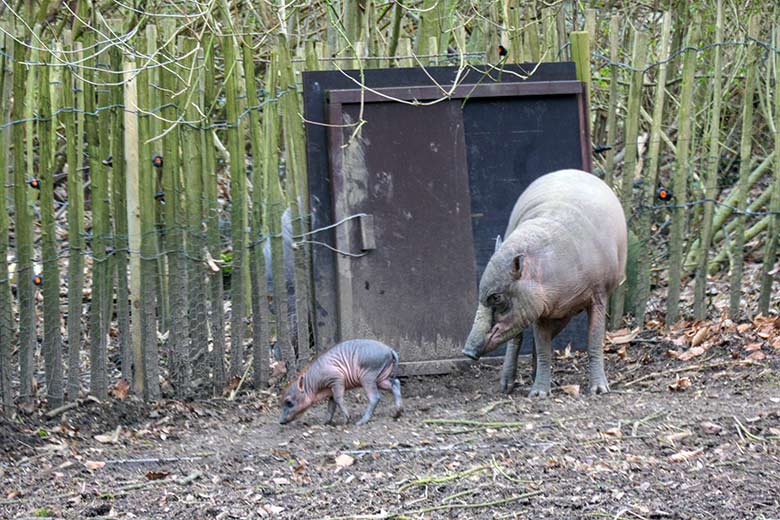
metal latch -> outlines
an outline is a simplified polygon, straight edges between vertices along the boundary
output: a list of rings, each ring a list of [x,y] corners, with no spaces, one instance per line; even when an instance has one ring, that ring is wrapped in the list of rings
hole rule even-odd
[[[367,251],[376,249],[376,243],[374,229],[374,215],[361,215],[358,219],[360,247],[360,251]]]

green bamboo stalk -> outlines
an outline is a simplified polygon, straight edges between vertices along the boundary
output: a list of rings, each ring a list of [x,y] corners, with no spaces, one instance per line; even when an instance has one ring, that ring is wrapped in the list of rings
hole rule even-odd
[[[719,205],[715,211],[712,228],[720,230],[713,237],[714,242],[723,238],[722,229],[724,224],[728,218],[733,212],[733,208],[736,204],[739,195],[737,190],[732,190],[723,202]],[[776,153],[773,151],[758,164],[750,173],[747,184],[749,190],[761,179],[772,164]],[[700,240],[696,239],[692,244],[689,253],[686,258],[685,267],[689,269],[694,269],[698,261],[698,255],[700,244]],[[729,226],[736,225],[730,222]]]
[[[520,3],[510,0],[503,0],[502,4],[504,24],[506,28],[505,31],[505,37],[508,42],[508,63],[519,63],[527,61],[527,54],[523,47],[522,35],[520,19]]]
[[[261,238],[264,234],[263,203],[264,196],[263,137],[261,130],[259,112],[254,110],[249,113],[253,164],[252,173],[252,235],[253,239],[249,249],[250,253],[250,269],[252,281],[252,293],[253,381],[255,388],[261,389],[267,387],[270,373],[269,340],[270,312],[266,296],[268,292],[265,268],[266,262]],[[248,106],[259,106],[259,100],[257,95],[256,74],[251,46],[242,44]],[[273,74],[273,64],[269,64],[269,74]]]
[[[678,131],[676,165],[672,180],[672,192],[675,196],[675,206],[672,211],[672,221],[670,233],[669,258],[669,272],[666,321],[667,325],[675,324],[679,317],[679,307],[683,253],[684,232],[686,227],[686,210],[688,174],[692,166],[689,155],[691,146],[693,115],[691,111],[695,86],[695,77],[697,53],[693,51],[687,51],[684,57],[680,98],[680,106],[678,114]],[[694,47],[698,44],[701,19],[696,15],[686,37],[686,47]]]
[[[102,266],[96,270],[96,275],[102,279],[101,286],[102,293],[101,340],[106,343],[105,350],[108,351],[108,344],[111,340],[108,334],[112,322],[114,302],[114,271],[116,246],[114,241],[112,199],[112,167],[106,163],[112,151],[112,137],[115,115],[112,109],[102,108],[111,106],[114,100],[111,89],[108,85],[95,86],[97,101],[97,124],[99,131],[99,151],[96,158],[100,176],[99,189],[97,193],[93,190],[93,194],[100,197],[100,218],[96,229],[93,211],[93,232],[97,229],[101,230],[101,251],[105,258]],[[95,58],[93,65],[103,71],[97,72],[94,78],[98,81],[105,83],[111,83],[116,79],[114,75],[107,72],[110,68],[110,57],[108,52]]]
[[[614,178],[617,131],[617,112],[619,93],[618,89],[620,69],[617,64],[619,62],[620,24],[621,17],[616,14],[611,17],[610,22],[609,36],[610,48],[610,85],[608,102],[609,106],[607,117],[607,142],[610,148],[607,152],[606,158],[605,175],[605,181],[610,187],[613,186]]]
[[[699,248],[699,259],[695,274],[694,299],[694,317],[698,320],[705,320],[706,310],[705,294],[706,290],[708,256],[712,240],[714,205],[714,199],[717,195],[718,167],[721,153],[720,136],[720,122],[722,98],[721,59],[721,46],[715,46],[714,51],[712,74],[712,105],[710,111],[709,146],[708,161],[705,180],[704,196],[706,200],[704,208],[704,214],[702,222],[702,236]],[[716,29],[715,43],[723,42],[723,17],[722,0],[717,0]]]
[[[107,213],[106,200],[108,195],[107,176],[100,159],[100,141],[99,132],[103,131],[104,138],[108,134],[107,129],[98,130],[98,118],[96,114],[94,82],[100,79],[93,69],[87,69],[84,73],[87,79],[84,84],[85,127],[91,184],[92,226],[92,254],[93,258],[92,279],[92,291],[89,322],[90,342],[90,376],[91,380],[90,393],[99,399],[105,399],[107,395],[106,340],[104,322],[106,286],[108,275],[108,260],[106,254],[106,240],[109,222]],[[94,34],[88,31],[83,33],[83,46],[89,49],[94,42]],[[86,63],[91,67],[95,67],[95,58],[90,58]]]
[[[225,68],[226,118],[228,126],[226,131],[230,156],[231,216],[232,265],[231,278],[232,307],[231,314],[231,351],[230,378],[240,377],[242,373],[245,331],[244,318],[246,310],[246,289],[244,285],[244,272],[247,266],[245,255],[247,244],[246,226],[247,216],[245,199],[247,186],[244,165],[243,146],[239,116],[238,84],[241,70],[236,54],[235,43],[232,36],[225,36],[223,40],[223,52]]]
[[[403,8],[400,2],[395,2],[393,8],[393,15],[391,25],[391,32],[387,55],[391,57],[388,60],[387,67],[393,67],[397,66],[396,60],[391,56],[395,56],[398,48],[400,33],[401,23],[404,15]]]
[[[128,359],[132,366],[132,370],[129,376],[135,393],[143,395],[145,382],[142,343],[142,294],[143,290],[141,248],[142,239],[139,182],[140,165],[139,160],[140,147],[139,142],[138,78],[133,72],[135,65],[134,60],[125,58],[122,63],[123,77],[125,84],[123,91],[124,118],[123,140],[126,176],[125,189],[127,228],[127,245],[129,249],[129,266],[130,332]],[[147,78],[144,74],[142,81]]]
[[[307,210],[308,192],[306,174],[306,163],[304,137],[299,115],[301,109],[289,58],[287,42],[285,36],[280,34],[278,47],[279,52],[280,77],[286,93],[282,95],[281,104],[288,176],[287,192],[293,231],[293,236],[302,237],[308,230],[308,219],[305,214]],[[301,244],[294,249],[294,268],[296,303],[298,360],[302,363],[308,362],[311,354],[309,346],[310,342],[309,317],[310,313],[309,256],[306,244]]]
[[[523,43],[528,53],[528,59],[534,63],[539,62],[542,58],[539,39],[539,24],[537,20],[537,11],[535,3],[533,2],[526,5],[525,27],[523,31]],[[546,57],[549,61],[550,56]]]
[[[67,322],[68,338],[68,364],[67,397],[72,402],[79,398],[81,388],[80,379],[80,357],[82,336],[81,323],[83,308],[84,264],[83,256],[85,251],[84,234],[84,192],[82,167],[83,151],[83,132],[77,131],[77,118],[74,112],[66,110],[59,114],[65,129],[66,144],[66,160],[68,167],[68,213],[67,217],[70,254],[68,258],[68,318]],[[65,67],[63,73],[63,101],[66,107],[80,107],[83,103],[83,96],[76,93],[84,91],[82,81],[74,77],[70,68]],[[74,47],[78,51],[75,55],[77,60],[81,55],[80,42],[73,45],[67,45],[66,51]]]
[[[52,116],[49,77],[49,57],[44,57],[45,64],[39,68],[38,81],[39,100],[38,105],[38,155],[40,178],[40,209],[42,225],[41,230],[43,273],[43,319],[44,335],[42,349],[44,360],[47,400],[47,406],[51,409],[61,406],[63,402],[63,372],[61,354],[61,318],[59,308],[59,272],[55,228],[54,205],[54,182],[53,145],[51,137]]]
[[[193,377],[195,381],[206,381],[208,377],[208,340],[205,265],[201,260],[205,243],[201,228],[203,220],[203,155],[193,151],[200,149],[201,130],[185,124],[181,129],[183,149],[194,152],[184,154],[183,161],[187,227],[187,280],[189,292],[189,313],[190,355],[193,365]],[[195,50],[198,44],[194,39],[186,38],[181,41],[181,54],[191,56],[181,61],[185,72],[192,68],[191,83],[184,105],[179,107],[187,121],[199,121],[200,114],[196,104],[201,106],[201,93],[203,81],[203,74]]]
[[[318,58],[316,42],[309,40],[305,44],[305,70],[310,71],[320,70],[320,67]]]
[[[263,153],[264,163],[264,174],[267,218],[271,247],[272,276],[274,281],[273,298],[275,309],[275,318],[277,342],[280,347],[282,357],[287,369],[288,378],[293,376],[292,370],[295,366],[295,355],[289,337],[287,314],[288,316],[281,219],[286,205],[279,180],[279,103],[273,102],[266,105],[263,119],[265,140]],[[269,92],[276,93],[279,87],[277,74],[279,58],[277,52],[273,51],[271,57],[272,66],[267,74],[266,87]]]
[[[635,69],[632,74],[627,105],[627,114],[624,131],[625,141],[625,154],[620,195],[626,218],[628,220],[632,206],[633,184],[637,160],[637,140],[639,128],[639,116],[642,97],[642,92],[647,51],[647,33],[635,30],[632,57],[632,65]],[[617,327],[623,318],[624,302],[626,289],[625,284],[621,284],[614,292],[610,301],[611,305],[610,320],[612,327]]]
[[[160,331],[164,333],[169,330],[171,313],[170,309],[168,279],[168,268],[165,255],[159,254],[157,258],[157,265],[156,269],[157,277],[157,300]],[[154,111],[154,116],[149,116],[149,132],[146,136],[146,140],[159,136],[162,131],[162,121],[158,117],[162,104],[160,72],[160,66],[149,69],[149,92],[148,109]],[[162,251],[164,240],[164,216],[165,208],[162,203],[162,199],[158,199],[154,206],[155,222],[157,233],[156,241],[158,250]],[[156,52],[158,48],[158,27],[151,23],[146,30],[146,46],[150,52]],[[142,161],[151,161],[152,156],[163,155],[161,139],[155,139],[148,148],[148,153],[142,155]],[[162,193],[162,173],[160,168],[155,168],[152,172],[154,179],[154,189],[153,194]]]
[[[753,103],[756,86],[759,53],[760,49],[756,43],[760,29],[760,21],[758,15],[752,14],[749,21],[748,36],[749,43],[746,67],[745,90],[743,101],[743,117],[741,131],[740,154],[740,169],[737,187],[737,203],[738,213],[732,252],[733,260],[730,281],[730,290],[729,317],[735,321],[739,316],[740,306],[742,295],[742,282],[744,264],[745,226],[746,216],[744,212],[746,205],[748,188],[749,164],[752,153],[752,140],[754,107]]]
[[[12,311],[12,298],[9,275],[8,257],[9,243],[9,220],[7,192],[9,165],[9,159],[12,125],[0,129],[0,201],[3,205],[0,209],[0,415],[8,415],[12,414],[13,396],[13,391],[11,383],[11,354],[14,342],[14,333]],[[8,57],[11,51],[12,40],[9,35],[4,33],[0,38],[5,53],[0,56],[0,120],[6,122],[10,120],[11,96],[13,77],[13,67],[12,60]]]
[[[557,37],[556,16],[554,9],[550,7],[546,7],[542,9],[542,13],[544,38],[544,43],[546,55],[545,61],[556,61],[558,58],[558,53],[559,45]]]
[[[20,378],[19,399],[23,404],[32,401],[33,359],[35,344],[35,313],[33,283],[33,248],[32,225],[33,215],[29,200],[25,164],[25,130],[27,130],[28,141],[32,143],[33,137],[32,124],[16,123],[14,127],[13,136],[14,160],[14,184],[15,234],[17,265],[16,273],[19,323],[19,360]],[[31,100],[24,95],[33,89],[27,89],[28,81],[34,81],[34,68],[28,69],[23,63],[27,57],[23,34],[17,34],[14,50],[13,92],[15,100],[25,100],[14,104],[12,119],[16,122],[27,118],[28,114],[32,116],[32,107],[25,107]],[[30,61],[37,60],[36,52],[30,52]]]
[[[343,0],[344,16],[344,31],[339,33],[341,36],[338,43],[340,52],[339,56],[356,56],[356,46],[360,38],[362,25],[362,10],[358,0]],[[357,68],[356,64],[353,63],[348,66],[351,68]],[[346,36],[347,41],[340,41]]]
[[[577,31],[570,34],[572,60],[576,65],[576,75],[577,79],[585,84],[587,98],[591,88],[590,53],[589,34],[584,31]]]
[[[157,334],[157,297],[161,294],[158,269],[158,240],[155,194],[157,190],[157,173],[152,165],[152,144],[146,142],[153,134],[151,116],[143,114],[139,116],[138,137],[141,170],[139,172],[137,185],[141,224],[141,285],[142,289],[141,294],[141,360],[135,352],[136,363],[143,367],[143,375],[140,381],[137,372],[134,381],[134,389],[148,401],[160,400],[161,392],[159,380],[160,373]],[[138,76],[138,106],[146,111],[157,106],[152,100],[150,95],[151,69],[147,69]],[[154,38],[139,39],[139,53],[144,55],[156,52],[156,31],[151,24],[147,29],[147,35],[154,32]],[[136,65],[140,64],[137,58]]]
[[[727,242],[726,247],[722,247],[718,253],[709,261],[707,271],[711,277],[718,273],[727,259],[733,263],[733,249],[729,248]],[[744,243],[748,243],[765,230],[770,227],[772,215],[767,215],[753,225],[744,232],[743,239]],[[730,232],[729,234],[730,238],[734,234]]]
[[[778,245],[778,235],[780,235],[780,160],[776,159],[774,163],[774,173],[775,179],[770,209],[773,213],[771,219],[761,272],[761,286],[759,300],[759,312],[767,316],[769,312],[769,307],[772,290],[773,278],[772,272],[776,261]],[[774,94],[774,150],[780,150],[780,95],[775,89]],[[780,81],[780,53],[774,52],[774,87],[767,87],[776,89]],[[780,24],[774,24],[774,49],[780,49]],[[767,81],[769,84],[771,75],[767,73]]]
[[[131,348],[132,336],[130,326],[130,290],[128,282],[128,221],[126,191],[124,116],[123,106],[124,102],[124,90],[122,85],[112,86],[112,115],[113,121],[111,139],[113,206],[112,210],[115,226],[115,264],[117,283],[117,322],[119,349],[121,360],[121,374],[126,381],[132,382],[133,357]],[[110,50],[111,69],[117,71],[122,69],[122,55],[119,48],[113,46]]]
[[[219,259],[222,251],[219,232],[220,208],[217,195],[218,177],[215,153],[213,129],[208,128],[212,120],[211,112],[216,102],[214,44],[210,38],[205,44],[204,99],[203,103],[205,115],[204,128],[201,133],[201,141],[204,152],[203,182],[205,201],[205,213],[207,252],[215,259]],[[210,272],[209,278],[210,308],[209,319],[212,344],[211,366],[213,395],[221,395],[226,383],[225,365],[224,292],[222,270]]]
[[[403,37],[399,45],[400,49],[399,51],[399,55],[404,56],[412,56],[412,42],[411,38]],[[415,64],[413,58],[402,58],[398,60],[399,67],[413,67]]]
[[[645,317],[650,290],[651,249],[650,245],[652,212],[650,208],[653,204],[656,189],[660,152],[660,138],[662,131],[663,111],[665,100],[668,65],[666,61],[670,52],[671,26],[671,12],[666,12],[663,19],[658,59],[661,63],[658,68],[653,106],[653,112],[651,128],[649,139],[647,166],[644,172],[639,218],[637,229],[639,243],[637,293],[635,314],[638,325],[643,326],[645,322]],[[617,38],[610,34],[611,45],[617,45]],[[615,58],[617,58],[617,49],[615,48]],[[616,21],[614,16],[611,25]],[[611,159],[614,160],[614,152]]]
[[[162,69],[160,73],[162,91],[168,93],[169,99],[160,111],[167,125],[173,125],[165,130],[162,138],[163,154],[162,176],[165,199],[164,217],[165,221],[165,248],[167,255],[170,312],[171,310],[168,343],[169,361],[168,365],[170,380],[176,396],[181,399],[188,397],[191,370],[187,314],[188,308],[186,269],[184,253],[184,231],[185,221],[181,198],[182,190],[180,179],[181,159],[179,151],[180,142],[179,119],[181,94],[171,100],[173,93],[178,93],[181,85],[174,72]],[[163,55],[171,61],[176,54],[173,38],[175,27],[173,19],[168,19],[161,22],[161,41],[168,43]]]
[[[416,47],[416,53],[421,56],[431,54],[435,52],[431,47],[430,38],[434,37],[438,41],[441,31],[441,15],[442,7],[445,3],[444,0],[423,0],[422,6],[420,12],[420,26],[417,34]]]

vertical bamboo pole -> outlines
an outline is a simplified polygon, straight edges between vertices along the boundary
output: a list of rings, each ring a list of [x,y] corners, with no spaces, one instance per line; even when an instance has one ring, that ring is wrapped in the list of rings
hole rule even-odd
[[[6,125],[10,120],[10,103],[13,77],[13,60],[11,56],[11,48],[12,40],[8,34],[4,33],[0,38],[4,52],[0,56],[0,120],[4,126],[0,126],[0,201],[3,205],[0,209],[0,415],[10,415],[12,411],[13,399],[13,390],[11,384],[11,356],[14,340],[13,336],[12,299],[7,258],[8,254],[9,219],[7,193],[9,158],[12,125]]]
[[[201,141],[204,152],[204,161],[203,182],[205,201],[205,220],[207,231],[207,252],[214,258],[219,258],[222,250],[219,231],[220,207],[217,194],[218,184],[218,176],[214,143],[215,136],[211,127],[212,111],[216,102],[214,44],[213,39],[208,39],[205,47],[204,96],[203,104],[206,117],[201,135]],[[222,270],[210,272],[209,278],[210,306],[209,319],[212,343],[211,367],[213,395],[221,395],[226,383],[225,360],[224,295]]]
[[[84,234],[84,192],[82,167],[83,133],[77,131],[75,111],[65,110],[60,116],[65,128],[66,146],[66,159],[68,167],[67,191],[68,195],[68,238],[70,253],[68,259],[68,318],[67,322],[68,338],[68,364],[67,397],[72,402],[80,397],[80,357],[82,336],[81,323],[83,308],[84,264],[83,256],[85,251]],[[83,95],[75,93],[84,91],[80,79],[76,79],[69,67],[65,67],[63,73],[63,100],[65,107],[78,108],[83,102]],[[79,50],[81,43],[71,44],[69,39],[69,44],[66,48]],[[78,59],[80,52],[73,55]]]
[[[651,229],[652,206],[655,196],[659,161],[664,102],[666,90],[666,81],[668,66],[665,62],[670,52],[671,26],[671,13],[666,11],[663,20],[658,58],[661,63],[658,68],[653,108],[652,122],[649,140],[648,153],[648,167],[645,169],[637,230],[640,250],[638,257],[638,287],[635,312],[638,325],[643,326],[650,291]]]
[[[680,294],[684,232],[686,225],[685,204],[687,200],[687,185],[688,173],[691,167],[689,155],[691,144],[693,115],[691,111],[695,86],[695,75],[697,52],[688,50],[685,55],[683,66],[683,72],[678,119],[679,136],[676,145],[677,154],[675,171],[672,180],[672,191],[675,197],[675,205],[672,211],[672,221],[670,233],[669,258],[670,267],[669,272],[666,324],[670,325],[676,322],[679,316],[679,298]],[[699,40],[700,20],[697,15],[690,28],[686,38],[686,47],[696,46]]]
[[[267,387],[270,372],[269,345],[269,336],[270,314],[266,296],[268,292],[265,267],[266,261],[263,249],[264,222],[263,215],[264,182],[263,153],[263,137],[260,125],[259,111],[253,109],[249,114],[253,163],[252,174],[252,238],[250,249],[250,267],[252,282],[252,292],[253,382],[255,388],[260,389]],[[248,106],[259,106],[259,100],[257,94],[256,75],[251,46],[242,44]],[[274,64],[268,64],[269,70],[273,69]]]
[[[204,264],[201,260],[205,243],[201,229],[203,220],[203,167],[202,160],[203,154],[193,152],[200,149],[201,130],[191,125],[183,125],[181,129],[183,150],[193,151],[185,154],[183,158],[187,225],[187,280],[189,292],[189,334],[191,343],[189,356],[193,361],[193,373],[195,381],[206,380],[208,376],[208,348],[207,307]],[[196,50],[197,42],[190,38],[184,38],[180,45],[181,55],[190,55],[182,61],[185,77],[190,77],[191,85],[180,109],[187,121],[200,121],[200,115],[196,104],[200,105],[202,78],[202,70]],[[192,75],[187,71],[193,69]]]
[[[624,128],[625,144],[625,153],[620,196],[627,221],[632,207],[633,184],[637,160],[637,140],[639,128],[639,116],[642,98],[642,92],[647,51],[647,33],[635,30],[632,57],[632,66],[636,69],[632,72],[627,107],[627,115]],[[622,322],[626,289],[625,284],[621,284],[613,293],[611,301],[610,323],[612,327],[616,327]]]
[[[585,98],[589,98],[591,78],[590,63],[590,54],[589,33],[582,31],[570,33],[572,61],[576,63],[576,71],[577,79],[585,84]],[[586,124],[590,125],[590,119],[589,115]]]
[[[752,144],[753,118],[754,108],[753,103],[756,85],[759,54],[759,49],[756,41],[759,36],[760,22],[758,15],[754,14],[750,16],[748,32],[749,46],[746,67],[745,88],[740,147],[740,169],[737,190],[738,196],[736,205],[739,212],[736,218],[737,222],[732,248],[733,261],[730,280],[730,290],[729,317],[736,321],[739,316],[740,306],[742,295],[742,282],[744,263],[745,230],[747,193],[749,188],[748,182]]]
[[[52,132],[52,117],[50,87],[50,57],[44,57],[38,76],[39,103],[38,108],[38,151],[40,179],[40,208],[42,225],[41,230],[43,273],[43,318],[44,334],[42,350],[44,358],[47,404],[50,409],[56,408],[62,405],[64,392],[63,384],[61,322],[59,299],[60,287],[57,246],[56,242],[54,208],[54,174]]]
[[[540,52],[539,31],[539,24],[537,20],[537,9],[534,1],[526,5],[525,15],[525,27],[523,33],[523,43],[525,48],[527,48],[527,56],[530,61],[536,63],[540,61],[542,57]],[[551,59],[552,53],[547,56],[548,61]]]
[[[157,401],[161,395],[160,382],[159,353],[157,337],[157,297],[162,294],[160,290],[158,267],[158,249],[156,221],[156,209],[157,173],[152,165],[152,144],[146,142],[153,136],[151,116],[144,114],[139,116],[138,126],[139,162],[138,180],[135,186],[138,191],[141,241],[140,248],[141,270],[141,308],[140,312],[141,330],[141,352],[135,351],[134,356],[136,364],[142,368],[142,376],[136,371],[134,379],[134,390],[148,401]],[[152,100],[150,93],[151,69],[147,69],[138,75],[138,107],[147,111],[158,106]],[[156,31],[151,30],[155,26],[147,26],[147,35],[154,33],[154,38],[140,39],[139,44],[139,53],[144,54],[156,53]]]
[[[91,184],[93,277],[90,310],[90,375],[91,381],[90,392],[99,399],[105,399],[107,395],[106,340],[104,324],[104,303],[108,273],[108,259],[106,255],[106,238],[108,234],[107,195],[107,176],[100,159],[100,140],[95,102],[95,88],[93,84],[99,77],[93,70],[89,69],[85,73],[87,80],[84,84],[85,114],[85,127]],[[85,31],[83,44],[85,48],[90,48],[94,41],[93,33]],[[95,58],[90,58],[86,63],[91,67],[95,67]],[[102,136],[108,137],[107,130]]]
[[[411,57],[413,53],[412,48],[412,43],[411,38],[403,37],[400,43],[400,48],[399,55],[404,56],[409,58],[402,58],[398,60],[399,67],[412,67],[415,65],[414,61]]]
[[[280,99],[284,132],[288,184],[287,191],[294,237],[300,237],[307,231],[305,211],[308,206],[308,191],[307,187],[304,136],[299,114],[301,110],[291,66],[286,37],[280,34],[278,47],[279,51],[280,78],[285,92]],[[310,293],[308,268],[309,264],[308,249],[304,243],[293,250],[296,299],[295,303],[296,315],[298,358],[301,363],[306,363],[311,355],[309,344],[310,339],[309,321]]]
[[[609,31],[610,53],[610,85],[608,102],[609,106],[607,117],[607,142],[610,148],[607,152],[606,159],[606,163],[605,182],[612,188],[614,181],[614,176],[617,133],[617,112],[619,93],[619,79],[620,70],[617,64],[619,60],[619,45],[620,21],[621,17],[618,15],[613,15],[610,20]]]
[[[769,312],[770,299],[772,291],[773,277],[772,273],[776,261],[778,244],[780,232],[780,158],[779,154],[780,148],[780,95],[777,91],[777,85],[780,85],[780,54],[776,50],[773,56],[774,72],[774,147],[775,151],[774,170],[775,179],[770,207],[772,213],[761,273],[761,286],[759,300],[759,312],[767,316]],[[780,49],[780,24],[774,24],[774,49]],[[767,82],[770,83],[771,74],[767,73]]]
[[[524,50],[522,43],[522,33],[520,29],[520,7],[519,3],[512,0],[503,0],[502,5],[504,26],[506,27],[505,36],[507,43],[509,53],[507,63],[519,63],[527,61],[527,54]]]
[[[25,162],[25,130],[27,129],[28,141],[32,143],[33,137],[32,125],[16,123],[13,128],[15,233],[17,264],[16,274],[19,322],[19,359],[20,379],[19,398],[21,403],[29,403],[32,399],[33,358],[35,342],[35,314],[33,284],[33,264],[32,212],[28,198]],[[13,84],[14,99],[21,101],[14,104],[12,120],[19,121],[26,119],[28,109],[24,106],[31,101],[24,94],[34,89],[27,89],[28,81],[33,81],[33,68],[29,68],[29,75],[24,62],[27,56],[23,35],[18,34],[14,47],[14,59]],[[37,61],[37,58],[31,56],[30,61]]]
[[[187,286],[184,252],[184,230],[185,222],[182,204],[181,168],[179,115],[181,107],[177,106],[181,98],[180,83],[173,71],[161,70],[161,86],[169,100],[164,105],[161,112],[166,125],[173,125],[166,129],[163,136],[163,189],[165,200],[165,248],[167,252],[168,268],[168,279],[170,299],[170,324],[168,342],[170,380],[177,398],[184,398],[188,396],[191,370],[187,313],[188,309]],[[160,34],[163,41],[168,43],[164,53],[165,58],[172,61],[176,54],[173,36],[175,29],[173,20],[167,19],[162,21]],[[174,93],[179,94],[173,99]]]
[[[162,104],[161,87],[161,67],[149,68],[149,88],[147,109],[155,114],[149,118],[149,132],[146,136],[146,140],[159,136],[162,131],[162,122],[159,118]],[[156,269],[157,277],[157,304],[159,308],[160,331],[164,332],[169,330],[171,315],[170,311],[166,255],[159,254],[157,258],[157,265]],[[157,198],[154,206],[155,222],[157,233],[156,241],[160,250],[163,251],[164,211],[163,198]],[[156,25],[151,24],[146,26],[146,39],[145,43],[148,53],[152,54],[158,51],[158,29]],[[156,139],[147,148],[142,161],[151,161],[152,157],[158,155],[163,155],[162,143],[160,139]],[[151,171],[154,178],[154,187],[153,196],[162,192],[161,168],[156,168]]]
[[[135,61],[126,59],[122,63],[124,86],[123,92],[124,112],[123,110],[124,124],[123,140],[126,178],[125,189],[127,228],[127,245],[129,249],[129,277],[130,323],[129,356],[132,361],[132,369],[130,381],[135,392],[143,395],[144,387],[144,369],[142,345],[142,323],[141,318],[143,281],[141,277],[142,265],[141,253],[142,235],[139,183],[139,133],[138,78],[134,73]],[[144,74],[142,81],[147,78]]]
[[[391,30],[390,39],[388,47],[388,55],[389,57],[387,65],[389,67],[396,67],[396,60],[391,57],[396,55],[398,48],[401,24],[404,15],[403,8],[400,2],[395,2],[393,8],[393,15],[391,25]]]
[[[717,195],[718,169],[720,158],[720,122],[722,101],[721,58],[721,46],[715,46],[713,52],[712,105],[710,111],[709,148],[704,192],[705,202],[698,262],[695,273],[694,300],[694,316],[698,321],[706,318],[706,297],[707,266],[712,238],[713,229],[714,199]],[[723,42],[723,17],[722,0],[717,0],[717,9],[715,29],[715,43]]]
[[[242,370],[245,332],[244,317],[246,310],[246,291],[244,285],[244,271],[247,265],[244,255],[247,245],[246,228],[244,224],[247,220],[245,199],[246,191],[246,177],[244,169],[244,157],[239,114],[238,85],[241,68],[236,55],[235,43],[231,35],[223,37],[223,51],[225,67],[225,82],[228,149],[230,154],[231,218],[232,265],[231,280],[232,305],[231,318],[231,351],[230,378],[240,377]]]
[[[285,205],[279,177],[279,109],[278,102],[274,101],[266,105],[263,118],[265,139],[263,152],[267,218],[270,241],[273,284],[273,298],[275,309],[275,318],[277,343],[280,347],[282,357],[287,369],[288,377],[294,376],[291,372],[295,365],[295,354],[293,350],[288,329],[288,313],[281,220]],[[278,74],[278,53],[274,50],[271,55],[272,65],[267,72],[266,87],[269,92],[275,93],[279,91]]]
[[[556,18],[555,11],[550,7],[544,7],[542,11],[544,38],[544,42],[546,55],[545,61],[553,62],[558,60],[558,53],[559,45],[557,36]]]
[[[129,256],[128,227],[128,212],[126,194],[125,132],[124,89],[122,85],[112,86],[112,114],[113,118],[111,147],[112,165],[113,213],[115,225],[115,261],[117,284],[117,313],[118,345],[121,358],[121,375],[129,383],[132,379],[133,357],[131,347],[132,335],[130,327],[130,290],[128,282],[128,260]],[[122,54],[119,48],[113,46],[110,50],[111,70],[118,71],[122,69]],[[122,76],[112,75],[113,80]]]

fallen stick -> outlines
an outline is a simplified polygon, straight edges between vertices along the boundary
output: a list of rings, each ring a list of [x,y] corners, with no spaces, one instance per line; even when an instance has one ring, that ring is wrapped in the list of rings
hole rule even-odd
[[[496,428],[519,427],[525,424],[521,422],[485,422],[472,420],[450,419],[427,419],[422,422],[425,424],[441,424],[452,425],[475,426],[485,428]]]
[[[413,486],[421,486],[431,484],[439,484],[456,480],[487,470],[490,466],[484,465],[460,472],[454,473],[443,476],[432,476],[420,478],[413,480],[402,485],[398,488],[398,492],[401,493],[406,489]]]
[[[696,365],[663,371],[658,372],[654,372],[625,383],[615,383],[624,386],[630,386],[644,380],[658,376],[662,376],[666,374],[671,374],[699,370],[718,368],[725,366],[751,365],[756,363],[748,360],[738,360],[736,361],[725,361],[716,363]]]
[[[253,356],[250,355],[247,362],[247,366],[235,389],[232,390],[228,398],[228,401],[234,401],[238,393],[247,377],[248,377],[249,371],[252,366]]]
[[[403,512],[393,515],[395,517],[399,517],[409,515],[417,515],[440,510],[461,509],[472,509],[490,507],[501,505],[521,500],[542,494],[542,490],[525,493],[504,499],[486,502],[471,504],[444,504],[407,512]]]
[[[80,405],[80,401],[75,401],[63,405],[47,412],[44,416],[48,419],[51,419],[63,413],[76,408]]]
[[[122,464],[145,463],[165,463],[174,462],[191,461],[198,460],[213,455],[213,453],[203,453],[192,456],[180,457],[142,458],[136,459],[110,459],[105,461],[106,464]]]

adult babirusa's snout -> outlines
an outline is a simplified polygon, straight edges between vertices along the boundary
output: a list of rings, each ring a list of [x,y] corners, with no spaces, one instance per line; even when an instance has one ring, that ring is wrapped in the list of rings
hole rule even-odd
[[[463,350],[463,354],[468,357],[475,360],[479,359],[485,352],[485,344],[492,327],[491,318],[491,311],[486,306],[479,304],[471,331],[467,339]]]

